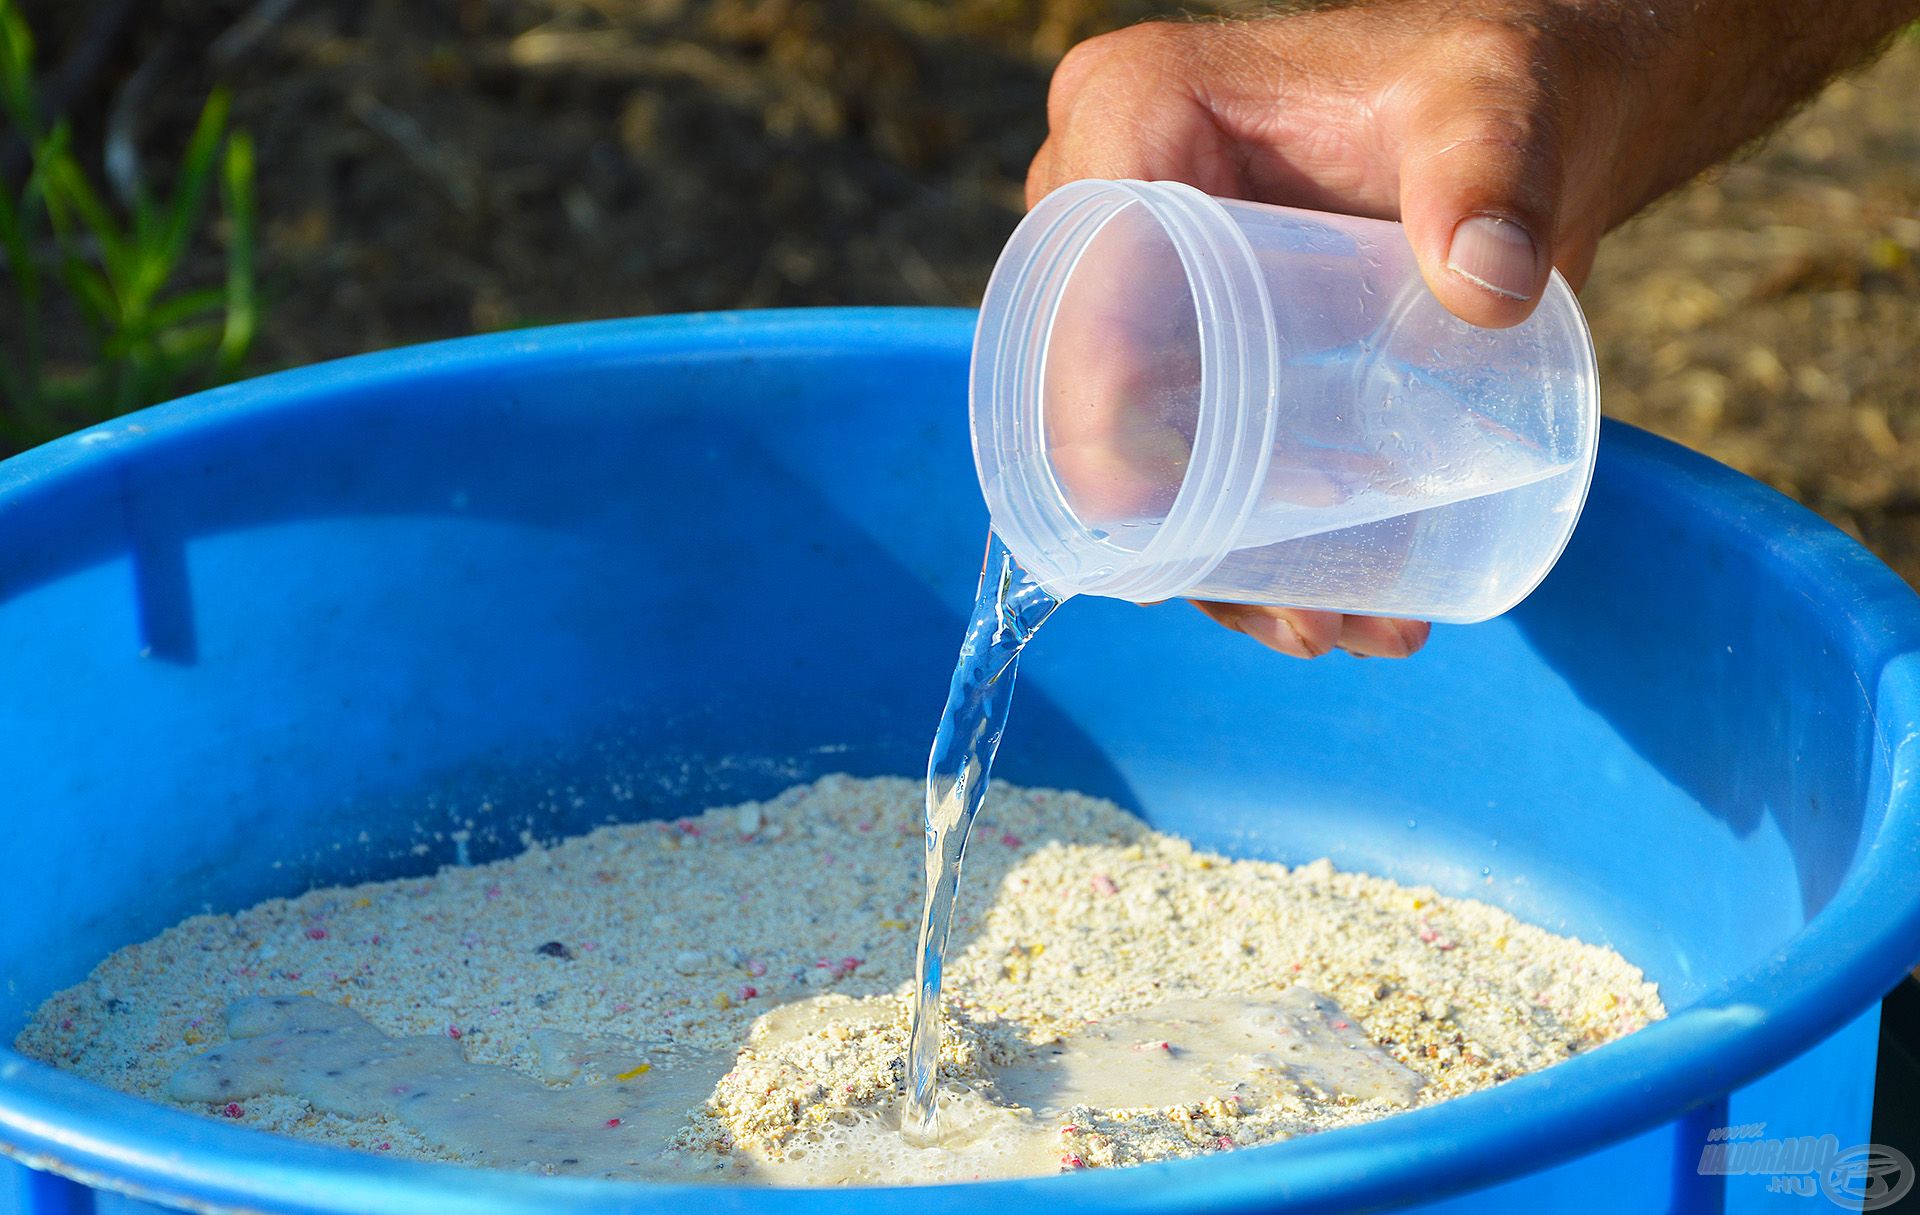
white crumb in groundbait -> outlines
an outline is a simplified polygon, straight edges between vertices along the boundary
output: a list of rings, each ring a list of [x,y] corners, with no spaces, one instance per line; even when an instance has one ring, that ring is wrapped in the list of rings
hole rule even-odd
[[[1126,1164],[1283,1140],[1432,1103],[1553,1064],[1665,1015],[1654,987],[1617,953],[1537,929],[1489,906],[1330,867],[1227,860],[1150,830],[1109,803],[1077,794],[997,786],[974,830],[947,976],[940,1147],[911,1148],[897,1132],[922,873],[919,782],[832,776],[768,800],[673,821],[610,827],[499,863],[270,901],[232,916],[199,916],[106,959],[85,982],[47,1000],[15,1043],[20,1051],[125,1091],[261,1129],[396,1156],[559,1174],[816,1184],[932,1181]]]

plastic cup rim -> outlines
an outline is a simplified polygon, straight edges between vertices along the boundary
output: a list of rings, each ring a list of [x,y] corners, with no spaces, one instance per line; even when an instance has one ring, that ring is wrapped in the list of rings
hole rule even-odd
[[[1234,540],[1256,505],[1271,452],[1274,411],[1270,406],[1278,354],[1274,311],[1252,247],[1219,201],[1184,183],[1094,180],[1069,183],[1046,197],[1018,225],[990,278],[982,304],[971,367],[972,437],[976,469],[995,527],[1016,558],[1056,597],[1087,593],[1141,601],[1174,597],[1200,582],[1232,551]],[[1067,281],[1106,224],[1135,204],[1144,207],[1176,249],[1193,301],[1202,354],[1201,392],[1193,456],[1171,507],[1147,544],[1135,551],[1100,537],[1075,514],[1046,457],[1043,392],[1047,343]],[[1066,568],[1045,542],[1066,537],[1071,550],[1104,564],[1092,575]],[[1013,460],[1000,460],[994,450],[996,439],[1018,452]],[[1016,465],[1026,472],[1018,493],[1008,472]]]

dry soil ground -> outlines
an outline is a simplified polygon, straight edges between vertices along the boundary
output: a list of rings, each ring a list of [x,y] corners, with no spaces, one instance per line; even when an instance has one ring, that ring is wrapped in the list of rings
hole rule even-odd
[[[231,85],[237,118],[259,138],[269,310],[256,363],[282,366],[409,341],[550,321],[661,311],[796,304],[972,302],[1019,207],[1024,163],[1042,136],[1045,83],[1053,60],[1077,38],[1154,13],[1145,0],[156,0],[28,0],[52,62],[88,45],[91,18],[118,7],[128,14],[70,106],[84,138],[97,139],[117,103],[147,148],[174,145],[210,84]],[[1909,32],[1879,64],[1835,85],[1764,147],[1679,193],[1611,238],[1584,296],[1601,353],[1608,412],[1675,437],[1777,485],[1864,539],[1911,580],[1920,581],[1920,106],[1920,38]]]

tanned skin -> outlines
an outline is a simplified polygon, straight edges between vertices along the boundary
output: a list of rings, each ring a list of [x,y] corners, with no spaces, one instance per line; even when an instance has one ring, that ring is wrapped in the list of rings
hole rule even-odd
[[[1354,4],[1294,6],[1273,16],[1220,22],[1149,22],[1075,46],[1055,71],[1048,102],[1049,135],[1028,172],[1029,204],[1066,182],[1088,177],[1183,181],[1216,195],[1403,221],[1427,285],[1451,312],[1478,326],[1509,327],[1529,316],[1554,266],[1577,287],[1586,278],[1602,235],[1652,201],[1765,134],[1835,75],[1871,59],[1905,23],[1920,18],[1920,0],[1516,0],[1377,0]],[[1407,656],[1425,644],[1429,626],[1418,622],[1244,605],[1201,603],[1207,615],[1283,653],[1312,658],[1336,648],[1367,656]]]

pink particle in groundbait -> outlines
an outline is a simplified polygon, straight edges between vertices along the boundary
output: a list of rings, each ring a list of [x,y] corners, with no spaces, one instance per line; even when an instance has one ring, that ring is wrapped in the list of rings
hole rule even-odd
[[[1075,1132],[1077,1129],[1077,1124],[1065,1124],[1060,1128],[1059,1133],[1066,1134]]]
[[[745,966],[745,972],[752,977],[760,977],[766,975],[768,967],[765,962],[757,960],[749,960]]]
[[[1345,1020],[1340,1020],[1332,1023],[1332,1028],[1336,1030],[1345,1030],[1351,1028],[1351,1023]]]
[[[1000,838],[1000,842],[1007,847],[1016,848],[1021,847],[1023,843],[1020,837],[1010,832],[1003,832]]]
[[[874,829],[875,823],[871,820],[857,824],[857,830],[864,833],[870,832]]]
[[[682,819],[676,825],[681,832],[689,836],[697,837],[703,834],[702,829],[689,819]]]
[[[63,1019],[60,1024],[63,1031],[71,1031],[73,1028],[73,1023],[71,1019]]]
[[[836,978],[844,978],[853,973],[863,964],[863,959],[856,957],[848,956],[830,964],[830,973]]]
[[[1103,897],[1111,897],[1118,894],[1118,884],[1108,875],[1104,873],[1097,873],[1091,877],[1090,883],[1095,893]]]
[[[1216,1137],[1216,1147],[1220,1149],[1226,1149],[1234,1146],[1234,1141],[1231,1136],[1222,1134]]]
[[[223,1112],[225,1116],[231,1119],[237,1119],[243,1117],[245,1112],[244,1108],[237,1103],[230,1102],[224,1107]]]
[[[757,988],[751,985],[744,985],[739,988],[737,999],[744,1001],[757,997],[758,993]]]
[[[605,1126],[609,1128],[616,1128],[622,1125],[622,1119],[618,1117],[613,1117],[606,1121]]]
[[[1061,1157],[1061,1165],[1069,1169],[1080,1169],[1085,1167],[1084,1159],[1076,1154],[1066,1154]]]
[[[451,1038],[457,1040],[462,1037],[462,1031],[456,1026],[452,1025],[448,1025],[446,1029],[446,1034]]]
[[[622,1002],[614,1005],[613,1010],[616,1013],[625,1013],[631,1011],[631,1004]]]
[[[307,938],[313,940],[319,940],[326,939],[328,934],[324,928],[316,926],[307,928],[306,933]]]
[[[502,893],[501,888],[497,885],[491,885],[485,888],[485,897],[490,900],[496,899],[500,898]]]
[[[384,1151],[390,1150],[391,1145],[387,1142],[382,1142],[377,1145],[377,1150]]]

